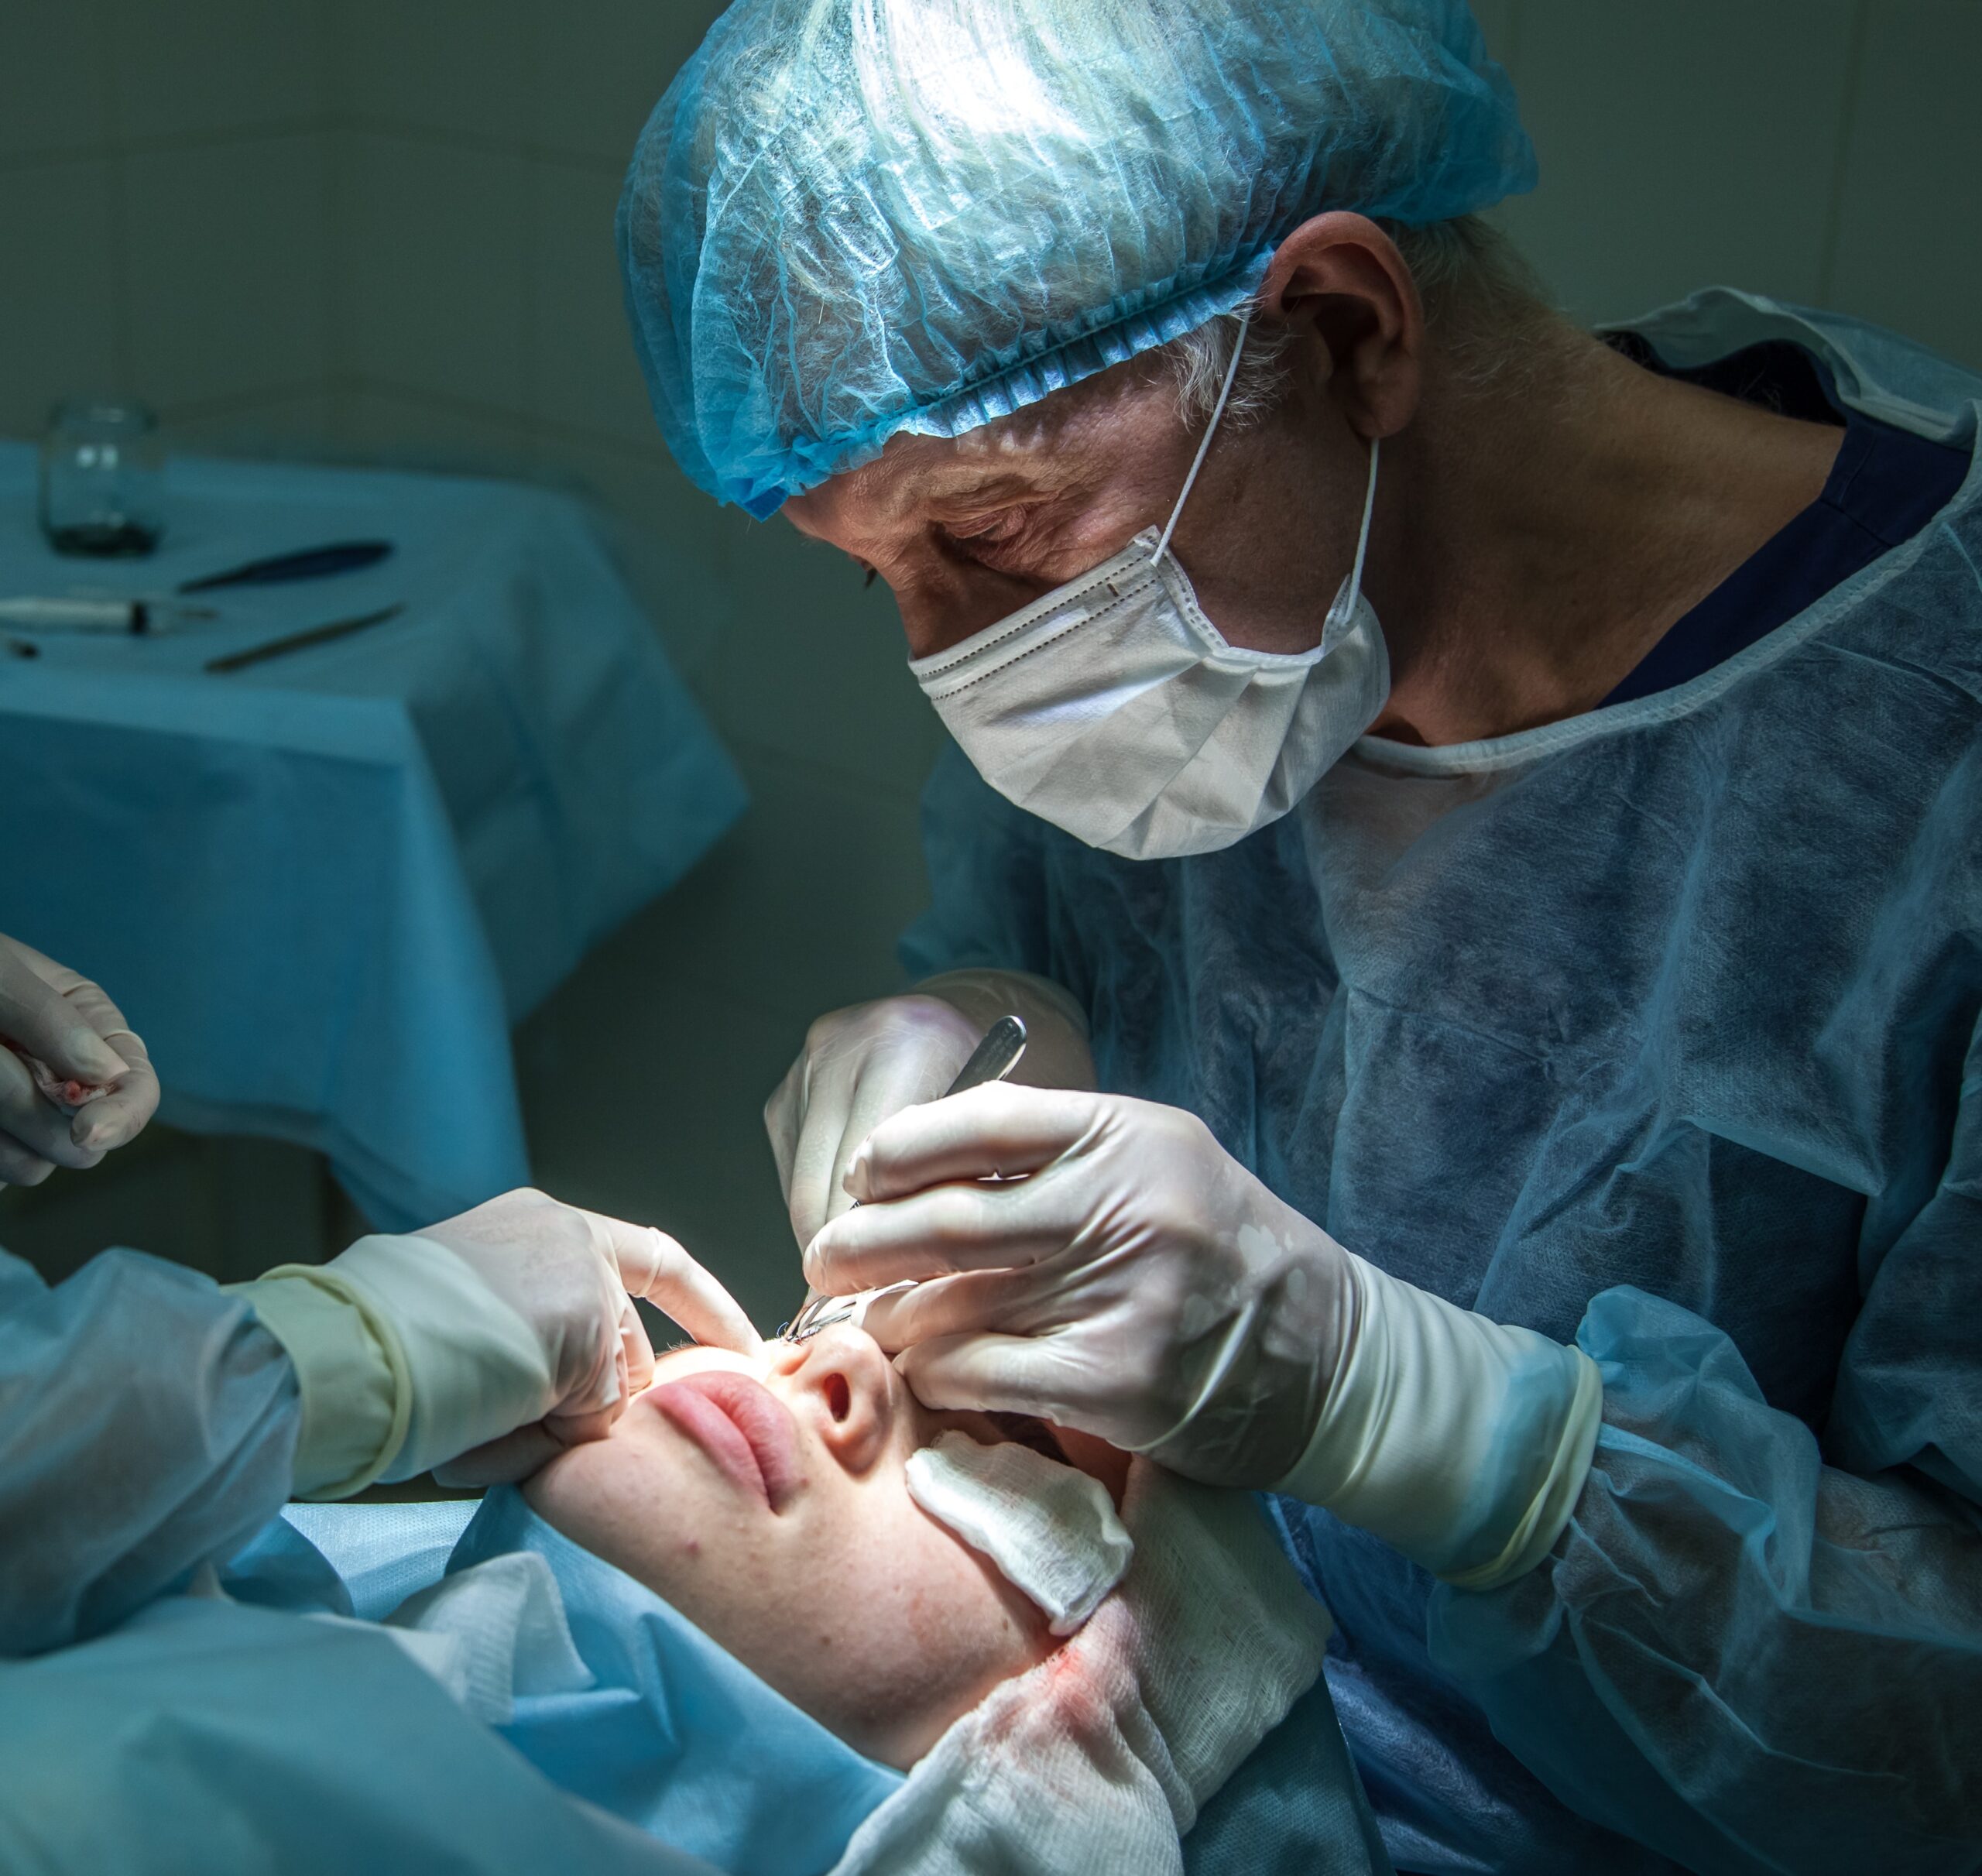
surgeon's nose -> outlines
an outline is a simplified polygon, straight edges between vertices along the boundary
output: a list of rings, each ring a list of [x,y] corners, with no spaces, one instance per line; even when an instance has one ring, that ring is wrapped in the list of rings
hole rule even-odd
[[[835,1326],[808,1339],[798,1362],[786,1368],[793,1405],[806,1413],[827,1451],[849,1472],[859,1476],[870,1470],[886,1451],[895,1422],[895,1380],[889,1363],[872,1338],[851,1326]]]

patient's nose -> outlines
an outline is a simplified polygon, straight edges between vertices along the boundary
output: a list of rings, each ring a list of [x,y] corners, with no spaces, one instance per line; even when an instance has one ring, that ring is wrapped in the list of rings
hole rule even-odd
[[[864,1474],[879,1460],[888,1446],[895,1419],[893,1370],[872,1337],[849,1325],[824,1329],[803,1344],[801,1359],[787,1370],[794,1406],[803,1406],[826,1449],[849,1472]]]

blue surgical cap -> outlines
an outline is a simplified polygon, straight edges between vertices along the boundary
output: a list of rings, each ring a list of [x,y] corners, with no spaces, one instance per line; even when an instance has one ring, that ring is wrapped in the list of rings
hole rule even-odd
[[[1464,0],[736,0],[670,85],[640,138],[619,204],[617,231],[629,312],[660,425],[677,460],[701,488],[760,517],[837,472],[873,459],[897,433],[955,436],[1178,337],[1239,304],[1259,286],[1278,240],[1315,214],[1340,208],[1416,225],[1466,214],[1533,186],[1535,163],[1504,72],[1490,60]]]

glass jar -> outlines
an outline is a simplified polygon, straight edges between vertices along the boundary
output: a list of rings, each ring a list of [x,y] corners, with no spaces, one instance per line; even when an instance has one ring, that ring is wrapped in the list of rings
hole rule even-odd
[[[165,449],[157,419],[150,409],[133,400],[78,398],[58,403],[50,416],[40,453],[40,522],[55,551],[70,555],[131,556],[151,553],[164,530],[162,499]]]

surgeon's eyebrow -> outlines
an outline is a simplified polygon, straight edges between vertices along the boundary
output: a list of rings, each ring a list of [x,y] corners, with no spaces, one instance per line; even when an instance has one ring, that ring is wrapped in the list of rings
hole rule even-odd
[[[1063,499],[1065,492],[1006,475],[991,478],[946,491],[925,491],[920,507],[924,517],[938,525],[967,521],[1019,506],[1044,507]]]

